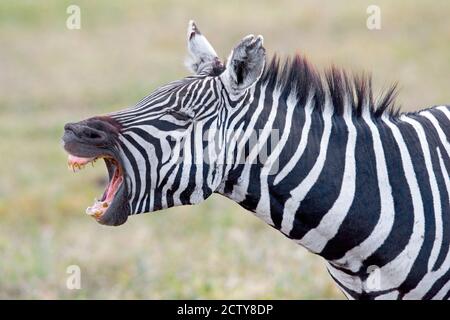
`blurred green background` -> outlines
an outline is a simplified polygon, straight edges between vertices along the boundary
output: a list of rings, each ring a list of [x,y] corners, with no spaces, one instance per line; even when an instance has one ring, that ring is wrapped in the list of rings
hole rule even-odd
[[[59,144],[64,123],[115,110],[131,105],[160,85],[187,75],[183,66],[187,21],[193,18],[223,58],[246,33],[263,34],[269,55],[277,51],[284,56],[298,51],[305,54],[321,69],[333,63],[355,71],[367,70],[373,72],[375,88],[381,89],[398,80],[400,85],[399,101],[404,111],[432,105],[450,103],[450,34],[450,1],[241,1],[22,1],[0,1],[0,298],[204,298],[343,299],[342,295],[331,281],[321,260],[287,239],[232,202],[216,195],[199,206],[177,208],[131,218],[126,225],[116,228],[100,226],[84,214],[84,210],[102,190],[106,171],[102,164],[73,175],[66,168],[66,155]],[[367,8],[371,4],[380,5],[382,17],[382,30],[371,31],[366,28]],[[66,268],[73,263],[81,267],[82,290],[66,289]],[[66,29],[66,7],[75,3],[81,7],[81,30]]]

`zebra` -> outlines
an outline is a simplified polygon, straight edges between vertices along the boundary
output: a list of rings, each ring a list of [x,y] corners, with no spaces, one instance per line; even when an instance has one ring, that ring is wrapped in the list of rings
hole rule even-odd
[[[369,75],[351,75],[336,66],[320,73],[299,53],[285,60],[275,56],[267,61],[262,36],[247,35],[236,45],[224,64],[194,22],[189,21],[187,37],[188,57],[186,64],[193,74],[162,86],[130,108],[66,125],[62,139],[70,168],[76,170],[103,158],[110,176],[104,195],[85,211],[103,225],[121,225],[132,215],[159,210],[175,206],[197,204],[216,192],[236,202],[296,243],[324,259],[330,276],[349,299],[448,299],[450,295],[450,107],[437,106],[415,112],[400,112],[395,103],[396,89],[394,85],[378,98],[373,98],[371,80]],[[276,141],[272,140],[273,132],[279,133]]]

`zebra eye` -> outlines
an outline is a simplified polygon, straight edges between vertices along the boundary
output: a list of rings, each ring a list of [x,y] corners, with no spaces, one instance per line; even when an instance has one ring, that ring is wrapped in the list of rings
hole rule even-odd
[[[176,119],[180,121],[190,121],[194,118],[192,116],[182,111],[174,110],[169,110],[168,113]]]

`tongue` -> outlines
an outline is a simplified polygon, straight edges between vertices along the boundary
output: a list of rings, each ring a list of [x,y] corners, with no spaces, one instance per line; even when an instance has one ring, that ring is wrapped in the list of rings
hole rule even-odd
[[[105,199],[105,201],[110,203],[113,199],[115,194],[117,191],[119,186],[122,181],[122,178],[116,170],[108,187]]]
[[[71,164],[77,164],[81,165],[86,164],[94,159],[95,158],[88,158],[78,157],[73,155],[69,155],[68,158],[68,163]]]
[[[92,207],[88,207],[86,210],[86,214],[93,216],[98,219],[100,217],[104,214],[109,206],[113,200],[116,193],[123,179],[119,172],[117,168],[116,168],[114,173],[108,186],[105,197],[103,201],[96,200]]]

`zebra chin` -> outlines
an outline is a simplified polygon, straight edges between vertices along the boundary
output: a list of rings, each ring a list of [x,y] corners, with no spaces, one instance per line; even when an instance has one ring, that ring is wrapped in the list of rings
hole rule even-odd
[[[93,167],[97,160],[102,159],[107,169],[109,179],[105,189],[99,200],[95,199],[94,204],[86,209],[86,214],[92,217],[101,224],[113,226],[117,226],[126,222],[130,211],[126,178],[126,173],[121,159],[115,147],[116,134],[109,130],[108,126],[101,127],[99,123],[104,121],[97,119],[90,119],[77,123],[71,123],[66,125],[64,134],[62,139],[64,148],[68,154],[68,166],[75,172],[82,169],[87,165],[91,163]]]

